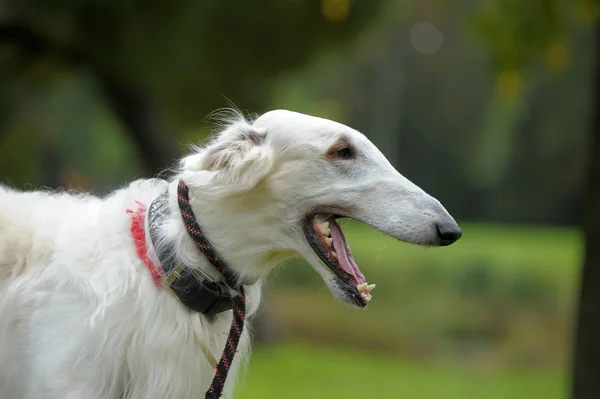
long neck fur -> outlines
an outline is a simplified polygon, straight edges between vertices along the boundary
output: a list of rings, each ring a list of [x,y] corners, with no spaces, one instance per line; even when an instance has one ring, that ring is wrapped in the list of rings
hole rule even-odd
[[[279,262],[279,254],[269,252],[268,248],[273,248],[273,241],[277,236],[276,232],[264,233],[264,229],[255,228],[248,231],[241,230],[239,226],[256,226],[265,225],[265,215],[269,214],[263,211],[257,212],[255,208],[267,204],[255,204],[244,197],[215,197],[208,186],[199,187],[190,186],[190,201],[199,225],[209,241],[218,253],[236,273],[240,281],[257,281],[247,288],[247,312],[250,316],[258,308],[262,283],[271,269]],[[168,184],[169,215],[160,227],[155,251],[162,251],[168,248],[174,249],[174,255],[187,266],[200,269],[218,281],[222,280],[222,276],[197,248],[185,228],[181,217],[177,199],[177,185],[180,179],[176,178]]]

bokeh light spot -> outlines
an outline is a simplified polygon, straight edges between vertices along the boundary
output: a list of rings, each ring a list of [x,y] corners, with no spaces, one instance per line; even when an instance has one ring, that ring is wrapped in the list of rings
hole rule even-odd
[[[326,19],[332,22],[339,22],[344,20],[348,17],[350,7],[349,0],[321,0],[321,6],[322,12]]]
[[[599,7],[597,2],[593,0],[578,0],[576,8],[576,15],[579,20],[585,23],[593,23],[597,19],[598,15]]]
[[[554,42],[547,46],[545,50],[545,57],[548,64],[551,69],[560,71],[564,69],[568,65],[569,57],[568,50],[565,45],[559,42]]]
[[[496,82],[497,88],[501,96],[507,100],[514,101],[518,99],[521,93],[522,88],[523,84],[521,74],[514,70],[509,70],[501,72],[499,75]]]
[[[410,42],[414,49],[419,53],[428,55],[436,53],[441,47],[445,36],[432,24],[428,22],[419,22],[412,26],[410,33]]]

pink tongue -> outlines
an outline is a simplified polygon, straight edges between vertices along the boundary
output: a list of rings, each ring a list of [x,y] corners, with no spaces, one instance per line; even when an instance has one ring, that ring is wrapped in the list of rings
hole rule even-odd
[[[340,268],[350,275],[354,277],[355,283],[357,285],[366,282],[366,278],[362,273],[353,258],[349,247],[339,225],[338,225],[336,221],[330,220],[329,226],[331,231],[331,236],[333,239],[333,246],[338,256],[339,264]]]

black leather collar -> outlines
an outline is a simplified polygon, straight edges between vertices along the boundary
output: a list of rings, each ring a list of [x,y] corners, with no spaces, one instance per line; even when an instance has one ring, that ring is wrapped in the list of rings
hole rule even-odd
[[[164,276],[162,284],[165,289],[170,292],[183,304],[191,310],[200,312],[206,315],[212,315],[232,309],[233,305],[232,299],[235,294],[227,284],[220,282],[215,282],[213,278],[201,270],[184,265],[176,256],[173,245],[169,246],[159,252],[157,244],[160,227],[170,212],[168,205],[168,191],[167,190],[152,202],[148,209],[147,216],[147,223],[149,236],[157,257]]]

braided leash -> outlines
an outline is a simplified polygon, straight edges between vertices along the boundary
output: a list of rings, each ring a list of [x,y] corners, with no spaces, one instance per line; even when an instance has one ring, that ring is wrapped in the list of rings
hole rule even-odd
[[[233,300],[233,313],[234,315],[227,341],[220,360],[217,366],[214,378],[210,387],[205,396],[206,399],[216,399],[221,396],[229,370],[231,366],[234,356],[237,351],[238,344],[243,330],[245,318],[245,304],[246,298],[244,293],[243,286],[240,286],[239,293]]]
[[[245,317],[245,309],[246,299],[243,286],[241,284],[236,288],[237,294],[233,299],[233,318],[226,344],[219,362],[211,385],[205,396],[205,399],[216,399],[221,396],[229,370],[231,366],[238,347],[239,341],[244,327]],[[186,229],[197,247],[225,278],[225,282],[231,287],[236,287],[236,283],[232,272],[224,260],[219,257],[212,246],[208,241],[199,226],[190,204],[189,199],[189,189],[185,183],[180,180],[178,185],[177,196],[181,215]]]

